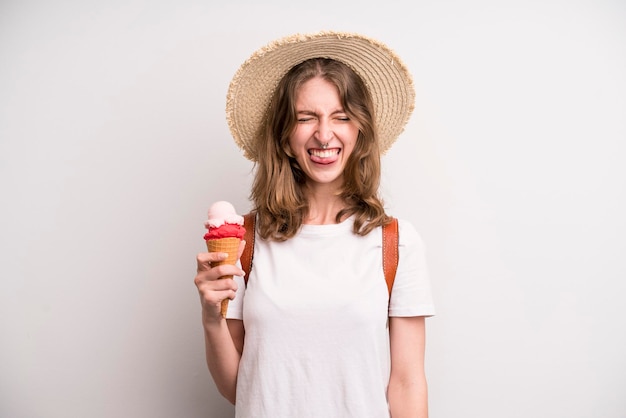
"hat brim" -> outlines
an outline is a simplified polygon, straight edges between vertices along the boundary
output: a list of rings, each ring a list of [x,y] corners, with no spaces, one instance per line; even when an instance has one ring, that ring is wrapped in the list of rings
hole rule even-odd
[[[387,151],[404,129],[414,108],[415,92],[411,76],[405,65],[392,50],[380,42],[358,34],[335,32],[321,32],[314,34],[298,34],[277,40],[258,50],[247,60],[241,66],[231,81],[227,95],[226,114],[229,127],[236,143],[244,152],[245,157],[253,161],[257,161],[256,136],[272,95],[282,77],[295,65],[312,58],[331,58],[346,64],[362,78],[373,99],[379,146],[381,154]]]

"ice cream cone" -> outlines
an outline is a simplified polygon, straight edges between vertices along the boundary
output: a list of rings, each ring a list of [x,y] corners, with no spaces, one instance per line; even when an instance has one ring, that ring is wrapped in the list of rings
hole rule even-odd
[[[227,258],[218,262],[211,262],[212,266],[217,266],[227,264],[235,265],[237,261],[239,248],[241,239],[236,237],[225,237],[227,238],[211,239],[205,241],[209,252],[221,252],[229,254]],[[226,317],[229,299],[224,299],[221,303],[221,313],[222,317]],[[219,277],[221,279],[232,279],[232,275]]]

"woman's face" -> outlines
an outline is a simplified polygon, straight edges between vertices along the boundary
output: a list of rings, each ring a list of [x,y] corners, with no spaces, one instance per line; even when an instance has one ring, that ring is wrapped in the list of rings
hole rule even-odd
[[[353,150],[359,133],[357,125],[348,118],[341,104],[337,88],[331,83],[319,77],[315,77],[304,83],[296,94],[296,101],[297,123],[294,131],[289,138],[289,144],[291,151],[307,178],[307,185],[315,187],[325,185],[337,189],[343,185],[343,172],[349,157]],[[322,144],[328,144],[327,149],[322,149]]]

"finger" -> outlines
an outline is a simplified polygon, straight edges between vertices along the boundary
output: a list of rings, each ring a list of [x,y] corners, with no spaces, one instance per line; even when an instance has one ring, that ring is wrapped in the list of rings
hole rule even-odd
[[[238,287],[236,282],[232,279],[227,278],[219,280],[207,280],[198,274],[194,281],[202,300],[206,301],[209,303],[218,303],[227,296],[219,296],[222,292],[231,293],[236,293]]]
[[[216,279],[224,276],[239,276],[243,277],[245,273],[241,268],[236,265],[224,264],[219,266],[213,267],[211,270],[212,275],[215,275]]]
[[[237,292],[236,291],[238,287],[236,281],[232,278],[224,278],[214,281],[212,284],[212,288],[217,291],[230,290]]]
[[[197,264],[198,270],[205,270],[211,267],[211,263],[221,261],[228,257],[228,253],[218,252],[210,252],[205,253],[199,253],[197,256]]]
[[[230,293],[236,293],[238,288],[236,281],[232,279],[228,278],[223,279],[210,281],[206,281],[198,283],[198,289],[205,299],[219,302],[224,297],[216,297],[215,294],[219,294],[223,292]]]
[[[201,294],[201,300],[203,305],[207,306],[211,306],[217,309],[218,313],[220,310],[220,306],[222,301],[227,299],[230,300],[234,300],[235,296],[236,296],[236,292],[230,289],[226,290],[216,291],[209,293]]]
[[[227,278],[231,278],[234,276],[239,276],[243,277],[244,271],[237,266],[228,264],[224,264],[222,265],[213,267],[209,266],[205,266],[199,265],[199,267],[196,275],[194,281],[197,287],[201,286],[206,282],[214,282],[219,280],[225,276]]]

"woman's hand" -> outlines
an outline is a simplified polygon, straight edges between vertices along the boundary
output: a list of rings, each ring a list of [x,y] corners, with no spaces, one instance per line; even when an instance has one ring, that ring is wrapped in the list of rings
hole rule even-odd
[[[214,252],[208,253],[201,253],[197,255],[197,272],[194,281],[199,293],[202,307],[203,322],[209,321],[213,321],[217,322],[222,319],[220,312],[220,307],[222,300],[228,299],[230,300],[234,299],[237,289],[237,283],[231,278],[220,279],[220,277],[227,276],[244,276],[244,271],[235,265],[231,265],[225,264],[217,266],[212,266],[212,263],[218,262],[224,260],[228,255],[224,253]],[[245,241],[241,241],[239,252],[240,257],[245,245]]]

